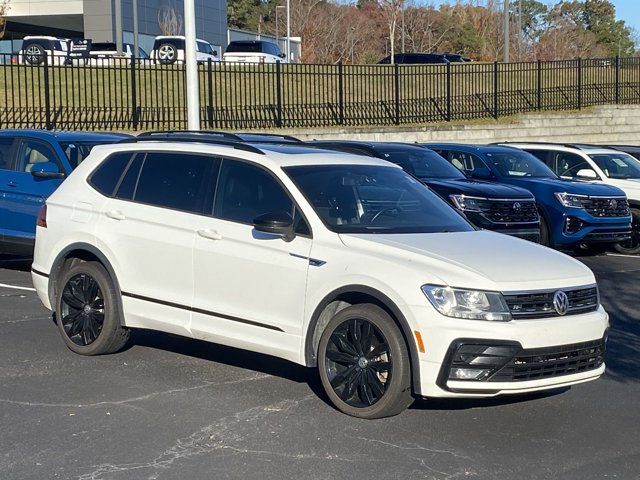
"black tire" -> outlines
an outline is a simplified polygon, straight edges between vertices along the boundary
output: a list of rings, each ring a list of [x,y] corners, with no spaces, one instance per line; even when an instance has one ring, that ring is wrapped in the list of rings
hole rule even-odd
[[[35,66],[40,65],[44,63],[46,52],[43,46],[38,44],[32,44],[28,46],[26,51],[24,51],[23,55],[24,63]]]
[[[103,266],[96,262],[81,262],[74,265],[62,275],[59,283],[60,287],[56,295],[57,324],[62,338],[69,349],[76,353],[84,355],[97,355],[113,353],[122,349],[128,340],[130,333],[128,329],[123,327],[121,323],[118,293],[115,288],[112,280]]]
[[[540,244],[549,247],[553,246],[551,245],[550,234],[548,224],[543,214],[539,210],[540,224]]]
[[[631,208],[632,222],[632,237],[630,241],[618,243],[614,245],[614,248],[618,253],[630,255],[640,255],[640,209],[636,208]]]
[[[362,304],[348,307],[337,313],[328,323],[320,338],[318,350],[318,369],[322,384],[332,403],[342,412],[355,417],[367,419],[381,418],[398,415],[414,402],[411,393],[411,368],[407,346],[402,334],[393,319],[381,308],[372,304]]]
[[[174,64],[177,60],[178,56],[178,52],[177,48],[173,45],[169,43],[162,43],[158,48],[156,52],[156,58],[160,64],[167,65]]]

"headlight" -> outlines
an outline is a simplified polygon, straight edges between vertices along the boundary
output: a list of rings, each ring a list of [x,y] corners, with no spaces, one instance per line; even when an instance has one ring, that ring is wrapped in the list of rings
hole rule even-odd
[[[493,321],[510,321],[512,317],[508,306],[501,293],[496,292],[489,292],[474,290],[469,290],[453,288],[445,286],[429,285],[423,285],[422,290],[432,305],[442,314],[446,316],[458,318]]]
[[[556,191],[555,195],[558,200],[562,205],[566,207],[579,208],[585,208],[585,203],[589,201],[589,197],[585,195],[581,195],[565,193],[557,192]]]
[[[450,196],[450,198],[453,203],[459,210],[477,212],[481,212],[482,208],[480,206],[479,200],[485,200],[478,198],[472,197],[468,197],[464,195],[455,194]]]

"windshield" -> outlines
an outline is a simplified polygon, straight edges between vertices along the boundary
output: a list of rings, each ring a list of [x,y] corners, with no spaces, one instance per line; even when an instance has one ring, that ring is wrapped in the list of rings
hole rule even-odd
[[[420,148],[383,147],[378,149],[385,159],[394,163],[400,166],[408,173],[418,178],[424,179],[435,178],[463,179],[466,178],[464,174],[438,154],[432,151]]]
[[[616,154],[595,154],[589,155],[596,163],[600,169],[604,172],[607,177],[617,179],[640,179],[640,161],[630,155],[621,152]]]
[[[262,52],[262,45],[258,42],[231,42],[228,46],[226,52],[231,53],[258,53]]]
[[[286,172],[302,192],[328,228],[336,233],[426,233],[474,231],[473,227],[459,214],[439,197],[418,181],[408,175],[399,168],[368,165],[317,165],[313,166],[300,166],[285,168]]]
[[[492,152],[486,153],[486,158],[494,165],[500,176],[507,177],[527,177],[550,178],[557,178],[556,174],[540,160],[536,157],[528,153],[516,150],[507,152]]]
[[[60,145],[66,156],[73,170],[87,157],[94,146],[110,143],[108,142],[61,142]]]

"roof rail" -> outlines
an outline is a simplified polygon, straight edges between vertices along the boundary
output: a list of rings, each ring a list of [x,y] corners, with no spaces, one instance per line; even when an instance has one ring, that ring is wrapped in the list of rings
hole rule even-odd
[[[264,137],[268,139],[280,139],[285,140],[291,142],[300,143],[304,143],[303,141],[295,137],[290,135],[270,133],[254,132],[236,132],[234,135],[239,138],[243,135],[259,137]]]
[[[488,145],[501,145],[520,144],[543,145],[553,145],[582,150],[590,148],[607,148],[606,145],[599,145],[583,143],[574,143],[554,142],[532,141],[505,141],[501,142],[493,142]]]
[[[151,135],[140,137],[126,138],[115,143],[131,143],[154,142],[167,142],[190,143],[200,143],[214,145],[224,146],[261,155],[265,155],[264,151],[252,145],[232,140],[211,138],[204,135],[200,136],[189,133],[182,135],[175,135],[173,134],[164,136],[160,134],[156,135]]]
[[[139,137],[145,137],[167,135],[178,135],[182,134],[203,135],[212,135],[219,136],[225,138],[229,140],[238,141],[244,141],[240,137],[232,133],[222,131],[206,130],[160,130],[156,131],[149,131],[143,132],[137,135]]]

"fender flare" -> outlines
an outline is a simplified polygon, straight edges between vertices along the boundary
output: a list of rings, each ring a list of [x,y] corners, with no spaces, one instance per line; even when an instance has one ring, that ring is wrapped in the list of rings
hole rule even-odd
[[[330,303],[342,295],[348,293],[355,293],[364,294],[372,297],[385,306],[395,318],[400,328],[409,350],[412,376],[412,384],[414,392],[419,392],[420,388],[420,363],[416,343],[413,339],[413,332],[406,318],[402,312],[390,298],[380,291],[368,286],[354,284],[340,287],[328,293],[315,308],[308,326],[304,342],[304,352],[305,364],[310,367],[317,366],[316,353],[313,346],[316,328],[322,312]]]

